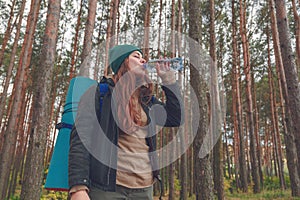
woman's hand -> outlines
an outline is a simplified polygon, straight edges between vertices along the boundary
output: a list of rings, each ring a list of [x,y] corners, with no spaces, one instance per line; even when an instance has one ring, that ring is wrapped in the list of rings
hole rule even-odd
[[[167,85],[174,84],[176,81],[175,75],[175,71],[171,70],[170,69],[170,63],[168,62],[163,62],[161,63],[157,63],[156,66],[156,70],[158,75],[162,80],[163,85]]]
[[[71,196],[70,200],[90,200],[90,199],[86,190],[81,190],[77,191],[71,194]]]

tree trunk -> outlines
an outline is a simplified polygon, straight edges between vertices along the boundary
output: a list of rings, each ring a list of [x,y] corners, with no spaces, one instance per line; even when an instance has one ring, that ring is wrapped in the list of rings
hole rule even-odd
[[[188,199],[187,190],[187,172],[188,168],[187,157],[187,152],[186,152],[181,156],[180,163],[180,181],[181,185],[180,196],[180,200],[186,200]],[[187,130],[186,127],[185,130]],[[183,139],[185,138],[180,138]],[[183,143],[185,143],[184,141]]]
[[[291,181],[291,188],[293,196],[300,196],[300,183],[297,154],[296,145],[294,141],[294,131],[291,118],[291,114],[289,109],[288,100],[288,92],[285,75],[283,67],[283,63],[281,55],[281,50],[279,46],[279,37],[278,33],[277,20],[275,16],[274,5],[274,1],[270,0],[271,20],[272,20],[271,25],[272,29],[273,43],[275,55],[277,72],[279,75],[279,84],[281,85],[280,89],[281,93],[281,99],[284,98],[284,107],[283,104],[283,100],[281,100],[282,110],[283,116],[285,120],[283,122],[283,127],[286,127],[284,135],[285,140],[287,163],[288,168],[289,172],[289,176]]]
[[[275,0],[276,15],[277,19],[279,38],[280,45],[281,49],[281,53],[284,69],[286,79],[288,98],[286,100],[288,104],[288,108],[291,114],[291,119],[292,121],[298,158],[298,170],[300,165],[299,163],[300,161],[300,99],[299,80],[295,63],[295,59],[293,53],[290,38],[289,32],[288,21],[286,10],[285,1],[283,0]]]
[[[211,85],[213,92],[211,95],[214,100],[214,102],[211,109],[212,121],[215,120],[222,120],[216,115],[220,114],[218,109],[220,109],[219,94],[218,85],[219,87],[218,74],[218,67],[216,61],[216,50],[215,27],[215,8],[214,10],[215,5],[214,0],[209,0],[210,23],[209,29],[210,35],[210,56],[212,60],[211,69],[211,77],[212,83]],[[213,171],[214,189],[217,193],[218,200],[220,200],[224,199],[224,190],[223,171],[222,148],[222,136],[220,136],[217,140],[217,141],[213,149]],[[217,129],[212,132],[219,132],[222,130],[217,128]]]
[[[255,111],[256,111],[254,116],[255,120],[254,119],[255,125],[255,129],[254,129],[256,140],[257,151],[256,152],[257,154],[258,166],[259,176],[262,189],[263,187],[263,176],[261,158],[262,153],[261,148],[261,139],[259,133],[259,128],[260,130],[259,123],[259,111],[258,106],[256,101],[253,101],[253,106]],[[253,99],[256,99],[256,89],[255,84],[252,91],[253,93]],[[252,74],[252,82],[254,82],[254,74]]]
[[[188,198],[188,163],[187,159],[188,155],[187,141],[188,139],[184,134],[180,134],[180,138],[181,144],[180,142],[180,147],[182,150],[186,150],[180,159],[180,184],[181,188],[180,193],[180,200],[187,200]],[[182,24],[182,5],[181,0],[178,0],[178,7],[177,28],[177,32],[179,33],[177,37],[178,43],[178,55],[180,58],[181,54],[181,50],[180,46],[181,46],[180,42],[182,41],[181,35],[182,29],[181,30]],[[185,112],[185,122],[184,127],[182,131],[185,132],[190,132],[189,127],[189,120],[188,120],[190,112]],[[178,71],[178,76],[179,76],[181,85],[184,87],[187,85],[185,81],[186,80],[185,73],[179,72]],[[184,107],[188,109],[188,98],[185,96],[189,95],[187,93],[187,89],[183,88],[183,91],[185,91],[184,100]]]
[[[169,186],[169,194],[168,198],[169,200],[173,200],[175,197],[175,189],[174,185],[175,181],[175,164],[173,161],[168,167]],[[166,128],[168,129],[169,141],[170,143],[173,139],[173,134],[174,136],[173,129],[174,128]],[[175,151],[174,144],[171,149],[171,153],[169,154],[170,156],[170,160],[173,160],[174,158],[174,153]]]
[[[53,125],[53,120],[55,125],[58,123],[58,119],[57,114],[61,114],[60,112],[61,106],[61,102],[60,100],[57,109],[55,109],[55,104],[56,106],[57,100],[56,102],[57,96],[58,86],[59,82],[57,74],[54,69],[54,71],[52,77],[52,86],[50,98],[52,100],[49,100],[51,107],[50,109],[49,120],[47,135],[47,141],[45,157],[45,165],[47,166],[49,163],[51,159],[52,155],[52,149],[55,138],[56,140],[56,135],[57,129],[55,128],[53,129],[53,133],[51,132]],[[57,59],[57,63],[60,63],[60,61],[61,60]],[[57,67],[60,68],[59,64]],[[50,143],[52,145],[47,145]],[[53,138],[52,142],[51,139],[51,138]]]
[[[108,53],[110,48],[114,46],[116,41],[114,36],[116,27],[115,27],[117,16],[119,1],[120,0],[111,0],[110,5],[109,17],[108,20],[107,24],[106,41],[106,55],[105,66],[104,75],[106,76],[111,73],[111,70],[109,66],[108,65]]]
[[[233,103],[232,101],[233,109],[234,131],[234,158],[236,178],[236,182],[238,189],[240,186],[243,192],[247,192],[248,190],[247,171],[246,167],[245,150],[245,146],[243,138],[244,138],[243,129],[242,110],[242,106],[240,92],[240,67],[238,63],[237,37],[236,32],[236,21],[235,12],[236,14],[235,5],[235,1],[233,0],[232,3],[232,37],[233,45],[232,43],[233,52],[232,56],[233,64],[233,69],[232,67],[233,75]]]
[[[10,169],[12,161],[11,156],[14,155],[16,140],[17,133],[18,117],[20,113],[21,106],[23,102],[23,97],[25,90],[24,86],[26,85],[27,75],[27,71],[29,66],[33,41],[34,33],[36,25],[40,2],[39,0],[32,0],[31,5],[29,16],[27,22],[26,32],[20,56],[18,70],[14,86],[15,91],[14,96],[11,113],[8,122],[4,137],[3,150],[2,148],[0,159],[2,161],[0,164],[0,198],[2,199],[6,196],[7,190],[7,186],[9,178],[10,173]]]
[[[89,71],[91,67],[95,67],[96,66],[91,66],[91,54],[93,43],[92,39],[93,37],[93,33],[95,24],[96,12],[97,4],[97,0],[89,0],[88,7],[88,14],[86,23],[84,41],[83,48],[81,56],[81,63],[80,70],[78,75],[86,77],[89,77]]]
[[[209,121],[208,116],[208,101],[206,92],[208,88],[207,84],[204,79],[204,78],[199,75],[199,71],[195,68],[200,66],[194,66],[194,63],[191,63],[190,66],[190,83],[193,88],[198,99],[199,105],[192,105],[192,110],[194,106],[199,106],[200,115],[201,117],[199,120],[199,127],[193,144],[194,158],[194,170],[195,188],[196,200],[208,200],[213,199],[213,189],[212,172],[210,159],[210,155],[208,154],[204,157],[200,157],[199,154],[205,136],[208,132]],[[190,14],[189,23],[189,35],[197,44],[201,43],[201,19],[200,0],[189,0],[189,16]],[[190,42],[190,51],[195,53],[191,55],[191,60],[197,60],[197,57],[199,57],[200,50],[198,46]]]
[[[178,53],[180,57],[181,54],[181,46],[180,44],[182,40],[181,37],[182,39],[181,35],[182,31],[182,0],[178,0],[178,8],[177,23],[178,40],[177,42],[179,44],[177,45],[178,47]]]
[[[49,103],[51,99],[51,84],[56,53],[56,45],[58,34],[60,14],[60,0],[49,0],[47,17],[42,49],[41,48],[40,63],[34,70],[34,78],[38,84],[34,85],[33,101],[32,105],[34,108],[33,112],[32,125],[30,132],[29,146],[26,158],[24,177],[20,199],[27,199],[38,200],[41,196],[41,190],[44,171],[44,161],[46,148],[47,134],[48,130],[50,109],[51,105]]]
[[[247,111],[249,123],[248,125],[249,127],[250,149],[251,170],[252,178],[254,183],[253,190],[254,193],[259,193],[260,191],[260,182],[258,166],[257,153],[256,139],[254,131],[254,115],[252,93],[252,85],[251,70],[250,59],[249,50],[249,46],[247,38],[247,34],[246,24],[244,3],[243,0],[240,0],[240,30],[242,41],[243,52],[244,68],[245,77],[246,85],[246,91]]]
[[[11,199],[10,198],[13,194],[15,190],[16,180],[17,182],[17,176],[20,171],[20,166],[22,158],[25,155],[20,152],[23,150],[23,146],[24,146],[27,144],[25,139],[24,141],[24,138],[26,135],[27,130],[25,130],[26,125],[25,114],[27,110],[27,107],[29,107],[29,102],[31,99],[29,93],[26,98],[24,104],[23,102],[20,114],[20,123],[18,123],[17,133],[18,133],[16,146],[16,150],[14,153],[14,155],[11,155],[11,159],[13,160],[13,164],[11,174],[11,178],[9,182],[10,185],[9,188],[7,195],[7,199]]]
[[[227,177],[226,174],[226,168],[228,172],[228,178],[231,179],[232,177],[232,173],[231,168],[232,170],[231,166],[232,166],[231,160],[231,156],[229,150],[229,145],[227,132],[225,131],[224,135],[225,141],[225,150],[224,155],[225,153],[224,160],[226,159],[226,161],[227,167],[224,167],[224,171],[225,177]]]
[[[111,37],[112,37],[114,38],[114,42],[113,40],[110,40],[111,44],[110,42],[110,47],[111,47],[116,44],[115,43],[117,40],[116,34],[117,24],[116,26],[118,18],[119,6],[120,0],[114,0],[114,4],[112,12],[113,16],[112,14],[112,19],[111,23],[112,21]]]
[[[99,79],[99,77],[103,76],[103,71],[100,71],[100,63],[102,62],[101,60],[101,56],[103,53],[102,46],[100,45],[102,41],[103,37],[101,32],[103,28],[102,25],[103,21],[101,20],[99,23],[99,27],[98,31],[96,47],[97,49],[96,55],[96,59],[93,74],[93,79],[98,81]],[[102,14],[101,19],[102,19],[104,14],[102,11]],[[101,65],[101,69],[103,69],[102,67]]]
[[[171,57],[175,57],[176,54],[175,49],[176,42],[175,41],[176,37],[175,36],[176,26],[175,21],[176,23],[175,10],[176,10],[175,7],[176,3],[175,5],[175,0],[172,0],[171,9],[171,36],[170,34],[171,40],[171,49],[170,47],[171,51]]]
[[[151,14],[150,9],[151,11],[151,0],[147,0],[146,3],[146,10],[144,20],[144,53],[143,51],[144,55],[144,59],[147,60],[149,59],[149,34]]]
[[[160,57],[161,53],[160,45],[161,43],[161,33],[162,27],[161,29],[162,25],[162,20],[163,4],[163,0],[160,0],[159,9],[159,14],[158,29],[158,49],[157,56]]]
[[[276,160],[276,157],[275,144],[274,136],[272,136],[271,144],[272,152],[273,152],[272,155],[272,159],[271,157],[272,162],[274,165],[274,175],[277,176],[278,176],[278,168]],[[271,131],[273,134],[273,131],[271,127]]]
[[[272,127],[272,129],[274,140],[276,159],[276,160],[278,167],[278,172],[280,183],[281,189],[285,189],[285,184],[283,171],[283,167],[281,151],[280,152],[281,146],[279,142],[279,138],[277,136],[279,133],[278,119],[278,115],[276,105],[276,99],[274,89],[273,73],[271,65],[270,51],[269,36],[269,29],[267,26],[267,32],[268,52],[268,77],[270,92],[270,103]]]
[[[3,89],[3,91],[0,98],[1,99],[0,106],[0,126],[3,121],[3,117],[5,109],[7,94],[11,78],[14,65],[15,61],[15,57],[17,52],[18,44],[20,35],[20,31],[22,23],[24,11],[26,3],[26,0],[23,0],[20,8],[19,15],[19,19],[16,30],[14,41],[11,53],[10,54],[10,58],[9,65],[7,71],[7,73],[5,79],[5,83]],[[0,137],[0,152],[1,150],[3,140],[2,142],[2,140],[3,136],[1,135],[2,131],[1,130]],[[10,112],[6,112],[7,117],[8,115],[8,113]],[[1,63],[0,65],[1,67]]]
[[[79,11],[79,13],[77,15],[77,21],[75,29],[75,35],[73,40],[74,40],[73,48],[71,58],[71,64],[70,69],[69,80],[70,80],[74,77],[75,77],[76,72],[75,70],[76,56],[77,58],[78,48],[79,34],[81,24],[82,10],[84,0],[81,0]]]
[[[218,200],[220,200],[224,199],[224,184],[223,175],[224,177],[223,170],[223,166],[222,151],[223,147],[222,145],[222,141],[221,136],[218,141],[215,145],[213,151],[213,173],[214,185],[214,189],[218,198]]]
[[[12,22],[11,24],[14,14],[14,9],[16,2],[16,0],[13,0],[12,2],[10,13],[9,19],[8,19],[6,31],[5,31],[3,40],[2,41],[1,49],[0,54],[0,66],[2,66],[3,62],[4,55],[7,44],[10,38],[11,32],[11,30],[12,26],[11,28]]]
[[[298,70],[300,70],[300,40],[300,16],[298,14],[297,10],[297,6],[295,0],[292,0],[292,6],[295,23],[295,30],[296,46],[296,63],[298,67]]]

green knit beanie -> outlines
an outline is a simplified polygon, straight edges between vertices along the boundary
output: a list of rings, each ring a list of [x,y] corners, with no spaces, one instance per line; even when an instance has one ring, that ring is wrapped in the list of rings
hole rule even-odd
[[[117,73],[120,67],[123,62],[132,52],[137,51],[141,52],[142,53],[141,49],[135,46],[126,44],[122,44],[124,45],[117,45],[110,49],[109,52],[109,64],[112,69],[113,72],[116,73]]]

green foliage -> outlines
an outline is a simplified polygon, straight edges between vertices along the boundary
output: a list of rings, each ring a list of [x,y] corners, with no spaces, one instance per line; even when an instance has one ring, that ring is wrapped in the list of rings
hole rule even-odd
[[[66,192],[58,192],[52,191],[48,191],[46,192],[42,195],[41,200],[63,200],[67,199],[68,195],[68,193]]]
[[[279,190],[281,188],[280,185],[280,181],[279,177],[266,177],[264,181],[264,189],[269,190]],[[287,188],[290,188],[290,181],[288,177],[286,175],[285,177],[285,181]]]
[[[265,190],[258,194],[242,193],[240,193],[226,194],[226,199],[229,200],[237,200],[241,199],[254,200],[259,199],[263,200],[266,199],[275,200],[273,199],[282,200],[300,200],[300,198],[292,197],[291,196],[291,191],[289,190],[279,190],[267,191]]]
[[[266,190],[273,190],[280,189],[280,181],[278,177],[266,177],[264,181],[264,186]]]
[[[227,191],[233,190],[233,188],[237,188],[235,186],[235,180],[232,180],[228,178],[224,178],[224,190]]]
[[[280,181],[278,177],[272,176],[274,177],[265,177],[264,180],[264,188],[261,193],[257,194],[253,194],[251,188],[249,187],[248,193],[241,193],[243,192],[237,190],[235,180],[230,179],[226,178],[224,180],[224,187],[226,199],[256,199],[283,199],[281,200],[288,199],[299,200],[300,198],[292,198],[291,195],[291,190],[289,189],[285,190],[281,190],[280,183]],[[290,188],[290,181],[288,176],[285,176],[285,183],[287,188]]]
[[[180,191],[181,189],[180,180],[177,178],[175,178],[174,181],[174,187],[175,191]]]
[[[9,200],[19,200],[21,198],[17,195],[15,195],[11,197],[10,196]]]

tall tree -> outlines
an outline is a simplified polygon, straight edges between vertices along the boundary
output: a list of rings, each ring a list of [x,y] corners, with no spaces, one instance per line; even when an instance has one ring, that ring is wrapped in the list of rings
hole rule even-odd
[[[158,41],[157,39],[158,44],[156,45],[158,45],[158,49],[157,56],[159,57],[161,54],[160,43],[161,45],[161,34],[162,20],[163,4],[163,0],[160,0],[159,7],[159,12],[158,27]]]
[[[91,62],[90,62],[93,43],[92,41],[94,28],[95,24],[96,12],[97,4],[97,0],[89,0],[88,7],[88,14],[86,23],[84,41],[83,46],[83,50],[81,56],[81,65],[79,73],[80,77],[81,76],[89,77],[89,71],[90,67],[94,67],[95,66],[90,66]]]
[[[71,58],[71,62],[69,78],[70,80],[76,75],[75,68],[76,58],[78,51],[79,32],[80,31],[81,23],[82,13],[84,1],[85,0],[81,0],[79,11],[77,16],[77,20],[75,29],[75,33],[73,46]]]
[[[2,66],[5,50],[11,34],[12,30],[12,22],[14,15],[14,9],[16,4],[16,0],[13,0],[12,2],[11,9],[9,17],[7,24],[7,26],[2,43],[0,53],[0,66]]]
[[[187,150],[181,157],[180,160],[180,184],[181,188],[180,193],[180,199],[183,200],[187,200],[188,198],[188,164],[187,160],[188,152]],[[178,34],[177,39],[178,55],[180,58],[182,51],[181,47],[182,35],[181,37],[182,29],[182,0],[178,0],[178,5],[177,26],[177,30]],[[179,82],[181,86],[186,86],[185,79],[186,81],[185,72],[178,72],[179,78],[178,82]],[[187,137],[182,134],[180,134],[180,141],[183,141],[179,144],[181,149],[186,149],[187,141]],[[190,113],[191,112],[186,112],[185,114],[185,118],[186,122],[182,130],[184,132],[190,132],[188,128],[189,124],[188,117],[189,119],[188,113]],[[184,101],[185,108],[188,108],[188,100],[189,99],[185,98]],[[186,93],[189,90],[182,90]],[[183,95],[186,97],[187,94]]]
[[[1,99],[0,104],[0,121],[1,119],[0,126],[3,121],[2,119],[4,114],[6,102],[7,95],[9,86],[15,61],[16,54],[17,52],[18,44],[20,36],[21,28],[23,17],[25,7],[26,3],[26,0],[22,0],[19,13],[19,19],[17,24],[15,36],[12,48],[10,55],[10,59],[5,79],[5,82],[3,87],[3,91],[0,98]],[[0,132],[0,152],[1,150],[2,142],[3,139],[2,132]],[[7,114],[8,116],[8,111]],[[1,67],[1,63],[0,65]]]
[[[235,13],[236,13],[235,0],[232,0],[232,11],[231,9],[232,17],[232,50],[233,48],[232,56],[232,60],[233,88],[232,90],[233,92],[232,104],[233,108],[234,133],[234,156],[235,172],[236,176],[235,177],[237,186],[241,188],[243,192],[247,192],[248,190],[247,171],[246,167],[245,150],[245,146],[243,129],[242,108],[240,89],[240,66],[238,60],[237,36],[236,18]]]
[[[199,120],[199,127],[196,134],[193,145],[194,157],[194,170],[195,186],[196,200],[208,200],[213,199],[213,189],[212,172],[210,158],[210,154],[208,154],[204,157],[199,156],[200,149],[203,144],[204,137],[208,132],[208,125],[209,121],[208,116],[208,103],[207,94],[208,87],[204,77],[200,76],[199,71],[196,69],[200,67],[200,61],[198,62],[200,51],[201,53],[200,45],[196,45],[191,42],[190,45],[190,52],[194,52],[190,55],[192,61],[197,61],[190,64],[190,83],[193,88],[198,99],[199,105],[192,105],[195,106],[199,106],[200,115],[201,117]],[[189,0],[189,36],[194,41],[199,44],[201,43],[201,19],[200,0]]]
[[[33,123],[30,132],[30,136],[24,175],[24,181],[22,185],[21,198],[19,199],[27,199],[38,200],[41,196],[41,189],[43,181],[44,169],[44,162],[48,129],[49,125],[49,119],[51,104],[51,86],[52,74],[55,62],[56,52],[56,45],[58,34],[60,14],[60,8],[61,0],[49,0],[45,31],[44,35],[43,44],[41,51],[39,66],[34,68],[34,79],[35,81],[33,97],[33,115],[32,119]]]
[[[276,160],[278,167],[278,172],[280,183],[281,189],[285,189],[285,184],[283,171],[283,167],[281,151],[281,145],[278,143],[280,142],[278,137],[277,136],[279,133],[278,119],[278,115],[276,107],[276,99],[274,89],[273,73],[271,65],[270,50],[269,32],[269,28],[267,27],[267,34],[268,54],[268,79],[270,91],[270,106],[271,114],[272,128],[274,144],[276,159]]]
[[[117,15],[119,8],[119,0],[111,0],[110,5],[109,17],[108,20],[107,24],[106,41],[106,50],[105,48],[106,53],[107,57],[106,55],[105,66],[104,75],[106,75],[110,74],[111,70],[108,66],[108,52],[110,48],[114,46],[116,41],[114,40],[117,39],[113,36],[115,36],[116,23],[117,19]]]
[[[300,17],[297,11],[297,7],[296,2],[295,0],[292,0],[292,8],[294,17],[295,29],[296,45],[296,59],[297,57],[296,62],[297,63],[299,70],[300,68]]]
[[[14,85],[14,97],[12,107],[7,126],[5,132],[4,137],[4,141],[3,146],[0,157],[1,161],[0,166],[0,198],[2,199],[6,196],[7,190],[7,186],[10,174],[10,170],[12,162],[12,157],[15,151],[17,131],[16,127],[18,126],[19,121],[18,117],[20,114],[20,110],[22,106],[24,96],[26,87],[27,73],[30,63],[34,34],[38,16],[40,5],[40,0],[32,0],[31,3],[30,12],[27,20],[26,31],[21,52],[20,57],[16,79]]]
[[[176,24],[176,5],[175,0],[172,0],[171,9],[171,36],[170,34],[171,39],[170,48],[172,52],[171,53],[171,57],[174,57],[176,53],[175,50],[175,45],[176,45],[175,41],[176,37],[175,38]]]
[[[299,80],[296,67],[294,54],[292,50],[289,28],[288,23],[288,17],[287,17],[285,1],[283,0],[275,0],[275,4],[277,21],[280,45],[281,49],[281,53],[284,69],[288,93],[288,108],[290,111],[293,125],[293,129],[295,136],[295,141],[297,150],[298,162],[298,170],[300,167],[300,126],[300,99]]]
[[[262,151],[261,150],[261,140],[259,132],[260,127],[259,118],[259,113],[258,108],[257,101],[253,101],[253,107],[255,111],[256,111],[254,115],[255,126],[254,133],[255,131],[256,143],[257,148],[256,149],[257,153],[258,167],[259,175],[260,179],[261,187],[263,187],[263,176],[261,160]],[[257,89],[254,84],[252,91],[253,93],[253,99],[256,99],[256,93]],[[255,82],[254,73],[252,73],[252,80],[253,84]]]
[[[217,115],[220,113],[220,103],[218,97],[220,96],[218,88],[219,84],[218,75],[218,69],[216,57],[216,49],[215,26],[215,1],[213,0],[209,0],[210,26],[209,24],[210,40],[210,58],[212,59],[211,68],[211,87],[213,91],[211,95],[211,99],[214,99],[214,103],[212,106],[210,113],[210,114],[214,119],[211,120],[220,120]],[[223,173],[222,150],[222,137],[220,136],[213,149],[213,171],[214,189],[217,193],[218,200],[220,200],[224,199],[224,186]],[[222,131],[217,129],[215,131],[216,132]],[[215,111],[212,110],[217,110],[217,114]]]
[[[145,60],[148,60],[149,58],[149,33],[150,29],[149,31],[150,26],[151,12],[150,13],[151,7],[151,0],[147,0],[146,3],[146,8],[144,20],[144,52],[143,50]]]
[[[175,198],[175,170],[175,163],[169,163],[171,164],[167,167],[168,171],[168,180],[169,188],[168,186],[169,192],[168,199],[171,200]],[[167,128],[168,142],[171,142],[174,138],[174,129],[172,128]],[[169,155],[171,160],[175,159],[174,158],[174,153],[176,148],[173,146]]]
[[[272,37],[276,63],[276,67],[279,80],[280,90],[282,112],[282,116],[284,117],[283,123],[284,131],[284,135],[286,150],[287,165],[288,167],[291,184],[292,196],[300,196],[300,181],[298,167],[297,151],[295,142],[294,141],[294,131],[291,118],[291,115],[288,103],[288,92],[285,75],[283,67],[283,61],[281,55],[281,51],[279,41],[279,36],[277,24],[277,20],[275,15],[274,0],[269,0],[271,20]],[[282,103],[284,98],[284,104]]]
[[[174,57],[176,53],[175,48],[175,33],[174,35],[175,27],[175,9],[176,5],[175,4],[175,0],[172,0],[171,3],[171,29],[170,40],[171,57]],[[175,167],[176,163],[174,162],[175,163],[170,163],[169,167],[168,165],[169,171],[169,200],[170,200],[174,199],[175,195],[175,171],[176,171]],[[170,140],[171,142],[174,137],[175,136],[173,131],[171,131],[169,132],[170,136]],[[173,149],[170,150],[174,152],[172,154],[171,152],[172,159],[173,159],[176,147],[173,146]]]
[[[245,16],[246,16],[245,6],[243,0],[239,0],[240,10],[240,30],[242,42],[243,56],[244,65],[244,69],[246,85],[246,91],[247,111],[247,115],[249,123],[248,125],[249,129],[250,145],[250,149],[251,171],[252,177],[254,184],[253,189],[254,193],[256,193],[260,192],[260,181],[258,165],[257,154],[257,146],[255,134],[254,129],[254,113],[253,106],[252,87],[252,83],[250,59],[249,44],[247,36],[246,20]]]

